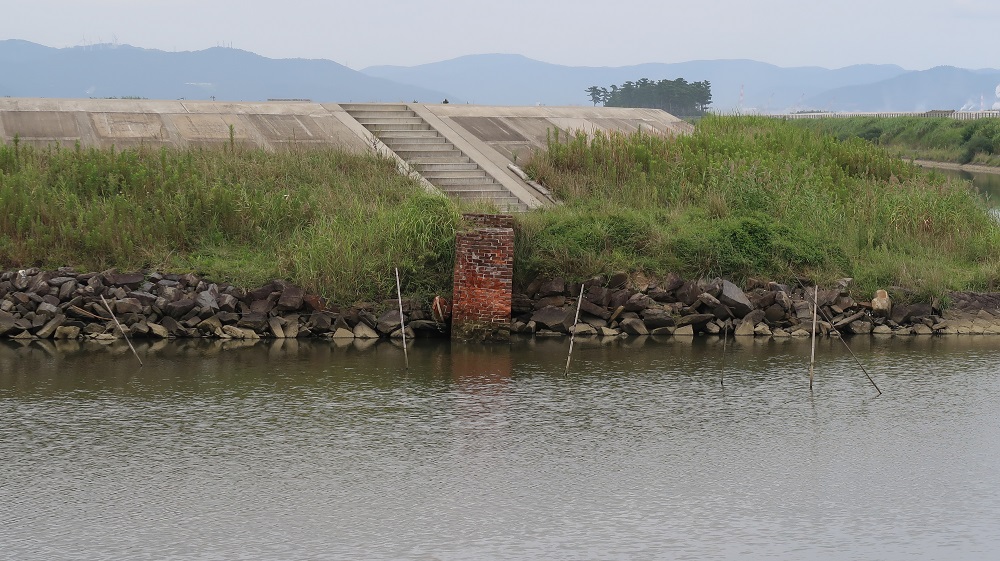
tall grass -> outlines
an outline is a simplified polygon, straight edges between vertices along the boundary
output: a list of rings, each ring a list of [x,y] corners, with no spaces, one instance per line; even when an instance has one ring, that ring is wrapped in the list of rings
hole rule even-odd
[[[393,267],[399,266],[410,292],[437,291],[449,288],[453,246],[449,241],[457,226],[459,213],[447,199],[425,193],[415,182],[397,174],[394,161],[372,156],[355,155],[332,149],[272,153],[260,150],[91,149],[0,145],[0,265],[6,267],[32,264],[49,267],[69,265],[91,270],[153,268],[171,270],[195,270],[248,287],[281,276],[340,302],[386,296]]]
[[[1000,165],[1000,119],[993,118],[962,121],[948,118],[902,117],[883,118],[877,117],[798,119],[790,121],[795,126],[829,134],[840,140],[859,138],[884,147],[892,154],[911,159],[924,159],[965,164],[972,163],[995,166]]]
[[[802,275],[826,282],[842,276],[854,277],[865,290],[901,284],[927,295],[958,288],[991,288],[997,284],[996,265],[1000,260],[1000,229],[987,215],[984,202],[965,184],[930,175],[861,139],[840,139],[765,117],[705,117],[691,136],[671,138],[641,133],[550,138],[548,150],[535,155],[525,168],[567,203],[560,207],[522,219],[518,243],[528,276],[533,269],[578,276],[617,270],[642,270],[654,274],[672,270],[691,276],[760,277],[786,279]]]

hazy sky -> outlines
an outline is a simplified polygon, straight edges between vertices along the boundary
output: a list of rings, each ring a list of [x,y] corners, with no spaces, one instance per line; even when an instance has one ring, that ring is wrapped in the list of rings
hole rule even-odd
[[[479,53],[516,53],[547,62],[584,66],[617,66],[647,62],[678,62],[700,59],[748,58],[785,66],[813,65],[835,68],[858,63],[894,63],[915,71],[943,64],[971,68],[1000,68],[1000,0],[842,0],[831,2],[800,0],[510,0],[483,2],[475,0],[349,0],[25,0],[5,2],[0,15],[0,39],[23,39],[55,47],[115,42],[165,50],[196,50],[223,45],[252,51],[273,58],[326,58],[357,69],[378,64],[413,65]]]

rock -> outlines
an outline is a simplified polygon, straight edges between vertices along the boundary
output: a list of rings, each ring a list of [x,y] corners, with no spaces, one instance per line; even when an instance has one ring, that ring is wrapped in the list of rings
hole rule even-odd
[[[608,283],[608,287],[613,290],[621,289],[626,288],[629,280],[628,274],[623,272],[619,272],[612,275]]]
[[[327,310],[327,304],[324,298],[318,295],[312,294],[307,294],[303,296],[302,303],[306,311],[315,312],[322,312]]]
[[[611,297],[613,292],[609,289],[598,286],[589,286],[585,293],[585,300],[601,308],[606,308],[609,306]]]
[[[47,317],[53,317],[60,313],[59,308],[47,302],[42,302],[44,303],[39,304],[35,311],[38,314],[43,315]]]
[[[184,298],[173,302],[169,302],[165,307],[163,311],[167,315],[174,318],[182,318],[195,308],[195,300],[188,298]]]
[[[872,310],[873,314],[882,317],[889,317],[891,310],[891,300],[888,295],[887,291],[881,289],[876,291],[876,295],[871,302]]]
[[[689,314],[691,315],[682,316],[676,320],[676,326],[679,328],[687,326],[691,326],[694,328],[701,328],[702,326],[715,318],[714,314]]]
[[[554,331],[567,332],[570,325],[572,325],[573,319],[567,310],[550,306],[536,311],[531,317],[531,321],[533,321],[538,325]]]
[[[555,307],[561,307],[565,305],[567,300],[564,295],[558,294],[560,295],[552,295],[540,298],[534,303],[533,308],[537,310],[550,306]]]
[[[278,311],[291,311],[298,310],[303,305],[304,291],[300,288],[293,285],[289,285],[282,290],[276,304]]]
[[[67,282],[63,283],[59,286],[58,297],[61,301],[65,301],[70,299],[72,295],[77,291],[78,285],[76,281],[71,279]]]
[[[720,294],[718,300],[727,306],[737,318],[742,318],[748,314],[753,308],[753,307],[746,295],[739,287],[727,280],[723,280]]]
[[[563,294],[566,288],[564,279],[560,278],[555,278],[541,284],[538,289],[534,297],[538,298]]]
[[[765,320],[770,324],[776,324],[785,320],[785,311],[779,304],[775,303],[768,307],[765,311]]]
[[[655,336],[668,336],[673,335],[675,328],[673,327],[660,327],[649,330],[649,334]]]
[[[664,310],[653,308],[643,310],[640,314],[645,325],[649,330],[665,327],[674,327],[676,323],[674,317]]]
[[[401,323],[401,317],[398,309],[393,309],[385,312],[377,318],[376,328],[378,332],[386,335],[391,333],[399,328]]]
[[[876,335],[892,335],[892,330],[889,326],[885,325],[878,325],[873,328],[872,333]]]
[[[743,336],[753,336],[754,334],[755,325],[750,321],[744,320],[737,326],[733,334],[738,337]]]
[[[142,273],[105,273],[102,275],[104,278],[104,283],[108,286],[128,287],[130,289],[135,290],[142,284],[145,279],[145,275]]]
[[[236,324],[237,327],[245,329],[250,329],[256,332],[262,331],[267,324],[268,320],[268,316],[262,313],[250,312],[251,313],[244,314]],[[286,332],[286,337],[289,336]]]
[[[285,335],[282,324],[282,320],[278,317],[270,317],[268,320],[268,325],[270,329],[273,336],[280,339],[285,337]]]
[[[339,339],[354,339],[355,335],[353,331],[349,329],[343,327],[339,327],[331,334],[332,338]]]
[[[196,327],[200,332],[211,334],[217,334],[223,332],[221,322],[215,315],[198,323]]]
[[[324,312],[314,312],[309,318],[308,326],[314,333],[331,332],[334,319],[330,313]],[[399,317],[398,311],[395,311],[395,318]],[[398,321],[396,324],[398,328]]]
[[[205,290],[198,293],[195,302],[197,307],[204,309],[210,309],[217,312],[220,308],[215,294],[210,290]]]
[[[15,328],[16,324],[16,318],[11,314],[6,311],[0,311],[0,336],[4,335]]]
[[[354,328],[353,331],[355,338],[364,339],[374,339],[379,338],[379,333],[365,323],[360,321]]]
[[[675,330],[673,334],[675,337],[682,336],[693,336],[695,332],[693,326],[689,324],[679,327]]]
[[[34,334],[41,339],[49,339],[55,332],[66,320],[66,315],[58,314],[50,320],[40,329]]]
[[[593,336],[597,334],[597,330],[593,327],[587,324],[580,323],[573,328],[569,331],[577,336]]]
[[[656,304],[653,300],[643,293],[634,293],[624,305],[625,311],[635,312],[639,312],[648,308],[655,306]]]
[[[60,326],[55,329],[54,338],[57,339],[77,339],[80,335],[81,329],[76,326]]]
[[[611,315],[610,311],[605,308],[595,304],[586,298],[584,298],[579,303],[579,308],[582,313],[586,313],[604,320],[607,320]]]
[[[597,330],[599,335],[603,337],[618,337],[621,333],[620,331],[607,327],[602,327]]]
[[[769,337],[773,335],[769,327],[764,323],[758,323],[754,329],[754,336],[764,336]]]
[[[619,289],[612,292],[610,297],[608,306],[611,310],[620,307],[624,307],[633,294],[628,289]]]
[[[852,333],[860,335],[865,335],[871,333],[873,329],[873,325],[870,321],[866,320],[857,320],[852,322],[848,326],[848,330]]]
[[[167,328],[160,324],[154,323],[147,323],[149,330],[150,336],[155,338],[164,339],[169,337],[170,333]]]
[[[116,300],[114,303],[115,312],[120,315],[131,314],[138,314],[142,313],[143,304],[138,299],[134,298],[124,298],[126,299]]]
[[[811,332],[805,329],[799,328],[791,332],[790,337],[811,337]]]
[[[914,335],[933,335],[934,332],[932,328],[922,323],[919,323],[912,326],[912,331]]]
[[[622,320],[621,325],[622,331],[631,335],[648,335],[648,331],[642,320],[638,318],[630,318]]]
[[[263,314],[268,314],[274,309],[281,295],[281,292],[272,292],[270,295],[263,299],[252,301],[250,307],[251,312]]]
[[[782,328],[777,328],[772,331],[772,337],[777,338],[785,338],[790,337],[790,333]]]

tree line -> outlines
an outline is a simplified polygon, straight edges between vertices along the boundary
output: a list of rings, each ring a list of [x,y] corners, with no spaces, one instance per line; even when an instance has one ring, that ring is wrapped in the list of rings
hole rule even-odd
[[[586,90],[595,106],[599,103],[606,107],[652,108],[664,110],[674,115],[686,116],[703,115],[711,102],[711,86],[708,80],[688,83],[683,77],[672,80],[665,79],[657,81],[643,78],[635,82],[627,81],[620,86],[612,85],[608,88],[592,86]]]

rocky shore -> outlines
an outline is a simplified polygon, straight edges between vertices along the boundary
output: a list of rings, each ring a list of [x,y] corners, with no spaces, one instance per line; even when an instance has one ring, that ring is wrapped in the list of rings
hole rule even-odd
[[[576,336],[719,335],[770,337],[810,336],[813,298],[819,303],[818,334],[825,336],[856,335],[895,335],[1000,334],[1000,293],[950,293],[945,304],[898,304],[854,299],[848,278],[840,280],[835,288],[827,288],[757,282],[743,289],[724,279],[685,280],[673,274],[659,280],[620,274],[608,278],[596,277],[581,284],[540,278],[513,295],[511,331],[516,334],[555,336],[572,333],[577,307],[580,313]],[[79,273],[66,268],[53,271],[32,269],[0,273],[0,338],[114,340],[125,334],[132,338],[182,338],[201,337],[227,339],[290,338],[372,339],[402,337],[398,300],[358,304],[342,309],[285,281],[276,280],[252,290],[204,280],[193,274],[135,273]],[[403,307],[407,338],[448,335],[447,320],[404,298]]]
[[[399,303],[360,303],[347,309],[327,306],[323,299],[285,281],[276,280],[248,292],[226,283],[209,283],[193,274],[131,273],[78,273],[70,269],[51,271],[29,269],[0,273],[0,337],[16,339],[82,339],[108,340],[120,338],[123,333],[131,338],[179,338],[202,337],[226,339],[293,338],[311,337],[374,339],[382,337],[401,337]],[[404,299],[403,304],[407,337],[442,335],[448,331],[445,325],[431,320],[430,313],[419,309],[415,303]],[[390,310],[379,315],[374,311],[381,308]]]
[[[819,307],[817,333],[824,336],[857,335],[899,335],[1000,334],[1000,293],[950,293],[945,300],[947,307],[938,303],[894,304],[888,299],[882,302],[857,300],[850,294],[851,279],[841,279],[834,288],[826,289],[803,285],[790,286],[772,282],[752,282],[746,291],[725,279],[685,280],[674,274],[660,280],[618,274],[609,279],[598,277],[584,282],[579,321],[575,329],[577,335],[616,336],[623,334],[691,336],[700,334],[769,337],[811,336],[814,297]],[[539,279],[514,296],[512,332],[541,334],[571,333],[582,286],[557,279]]]

